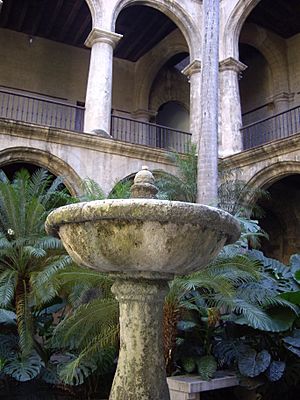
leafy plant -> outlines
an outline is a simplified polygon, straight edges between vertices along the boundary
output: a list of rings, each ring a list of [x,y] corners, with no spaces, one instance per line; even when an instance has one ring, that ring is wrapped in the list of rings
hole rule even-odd
[[[49,281],[49,277],[59,270],[63,269],[71,263],[71,259],[66,255],[61,243],[58,239],[46,235],[44,224],[46,217],[52,209],[67,202],[70,197],[62,187],[62,178],[53,179],[46,170],[37,170],[31,177],[27,170],[20,170],[15,175],[11,183],[1,170],[0,175],[0,319],[0,324],[18,340],[14,345],[9,356],[5,356],[6,361],[3,371],[15,379],[23,381],[37,377],[43,364],[46,354],[37,338],[38,330],[38,319],[36,315],[45,303],[55,301],[57,293],[55,286]]]

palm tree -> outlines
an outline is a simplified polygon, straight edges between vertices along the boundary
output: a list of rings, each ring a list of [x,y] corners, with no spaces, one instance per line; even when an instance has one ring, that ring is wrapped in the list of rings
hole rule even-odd
[[[55,287],[48,282],[49,278],[56,271],[64,268],[72,262],[66,254],[60,241],[53,237],[47,236],[44,227],[45,220],[50,211],[56,207],[65,204],[70,198],[65,190],[59,190],[63,184],[61,178],[53,179],[46,170],[39,169],[31,176],[27,170],[18,170],[11,183],[4,173],[0,171],[0,308],[15,310],[20,353],[25,357],[34,349],[41,353],[40,347],[34,336],[35,330],[32,312],[35,307],[52,299],[58,294]]]

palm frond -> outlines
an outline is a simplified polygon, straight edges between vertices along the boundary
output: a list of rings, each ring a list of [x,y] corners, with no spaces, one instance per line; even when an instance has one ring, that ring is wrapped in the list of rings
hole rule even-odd
[[[62,282],[59,280],[58,275],[59,272],[64,270],[68,267],[73,263],[72,259],[67,255],[62,256],[56,256],[48,258],[45,262],[46,267],[38,272],[33,272],[31,275],[30,282],[32,289],[33,287],[32,293],[35,299],[35,303],[40,306],[47,303],[57,296],[62,285]]]
[[[234,313],[242,315],[244,319],[249,323],[247,324],[255,329],[266,330],[268,331],[272,322],[272,321],[266,312],[260,307],[245,301],[246,300],[236,298],[234,302],[234,306],[232,310]]]
[[[16,282],[16,272],[13,270],[6,270],[0,274],[0,307],[6,307],[10,305],[14,299]]]
[[[115,199],[125,199],[130,197],[130,190],[132,185],[132,181],[120,181],[115,184],[111,192],[109,193],[108,198]]]
[[[88,304],[80,306],[74,313],[74,314],[62,321],[55,329],[52,341],[53,347],[60,347],[72,349],[79,349],[88,346],[95,336],[102,336],[106,337],[107,333],[107,329],[112,329],[112,327],[118,324],[118,306],[116,301],[112,299],[97,299]]]
[[[93,180],[89,178],[86,178],[82,181],[81,186],[81,190],[83,194],[79,197],[80,202],[81,201],[86,201],[101,200],[105,198],[105,195],[102,189],[98,183]]]

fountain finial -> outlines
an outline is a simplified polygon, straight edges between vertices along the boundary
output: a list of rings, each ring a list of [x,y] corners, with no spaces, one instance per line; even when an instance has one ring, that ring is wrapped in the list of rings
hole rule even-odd
[[[134,179],[134,183],[131,188],[131,198],[141,198],[156,199],[156,195],[158,191],[157,187],[155,185],[155,179],[153,175],[149,170],[147,166],[143,166],[141,170],[136,174]]]

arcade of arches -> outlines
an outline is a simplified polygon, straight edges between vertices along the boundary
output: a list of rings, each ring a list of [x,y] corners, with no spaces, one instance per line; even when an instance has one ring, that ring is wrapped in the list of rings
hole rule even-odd
[[[60,159],[80,178],[90,177],[96,180],[109,192],[115,180],[120,180],[134,172],[146,162],[152,169],[165,169],[172,174],[175,168],[169,163],[155,125],[162,125],[183,133],[188,130],[197,144],[201,133],[201,39],[203,22],[202,2],[194,0],[70,0],[5,0],[0,15],[0,151],[21,146],[54,155],[53,163]],[[220,70],[219,156],[240,171],[247,183],[262,170],[279,162],[298,162],[300,158],[300,10],[299,0],[222,0],[220,10]],[[297,247],[295,238],[299,222],[299,217],[290,219],[282,210],[286,207],[278,193],[283,190],[295,216],[298,181],[296,177],[286,177],[271,185],[269,191],[277,197],[276,202],[263,204],[267,215],[261,222],[274,238],[273,245],[264,244],[268,252],[284,259]],[[279,226],[286,241],[279,239]]]

